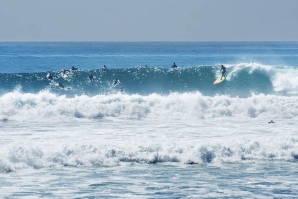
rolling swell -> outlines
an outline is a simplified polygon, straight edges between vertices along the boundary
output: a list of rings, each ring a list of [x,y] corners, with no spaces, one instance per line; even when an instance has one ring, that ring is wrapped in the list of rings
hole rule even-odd
[[[153,93],[163,94],[166,95],[175,92],[181,93],[188,92],[194,92],[198,91],[204,95],[211,96],[224,94],[225,95],[244,97],[250,96],[252,92],[258,94],[271,94],[275,92],[270,78],[262,69],[257,69],[252,72],[246,67],[236,70],[234,66],[228,67],[227,80],[218,85],[213,85],[213,81],[220,76],[219,68],[212,66],[201,66],[199,67],[192,67],[172,69],[160,68],[151,68],[139,67],[115,69],[81,71],[67,72],[67,76],[63,77],[60,71],[52,71],[50,72],[53,77],[53,81],[47,80],[47,72],[29,73],[4,73],[0,74],[0,80],[1,84],[0,93],[10,92],[18,88],[23,92],[27,93],[37,93],[43,90],[49,90],[54,93],[70,96],[79,95],[86,93],[93,95],[114,93],[124,89],[127,94],[136,94],[147,95]],[[121,84],[113,85],[114,79],[119,79]],[[95,77],[91,82],[88,77],[91,73]],[[62,84],[64,88],[59,88],[58,83]]]

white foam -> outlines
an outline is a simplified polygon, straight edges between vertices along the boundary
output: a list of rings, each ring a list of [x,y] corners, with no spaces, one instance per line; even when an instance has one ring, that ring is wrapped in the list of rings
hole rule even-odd
[[[48,145],[32,143],[31,144],[24,142],[17,145],[3,145],[0,147],[1,151],[0,172],[5,173],[29,168],[34,169],[69,166],[74,167],[86,166],[84,167],[115,166],[123,164],[127,162],[134,163],[146,164],[167,162],[181,164],[212,164],[232,162],[252,161],[270,161],[274,160],[283,161],[295,161],[298,157],[298,140],[285,136],[283,140],[277,140],[274,138],[265,138],[253,139],[235,136],[238,138],[224,139],[214,138],[210,141],[206,140],[187,141],[172,140],[172,141],[161,139],[158,143],[154,138],[146,143],[138,141],[133,146],[130,141],[122,140],[120,145],[116,140],[112,141],[108,144],[99,140],[97,143],[85,142],[89,144],[81,144],[75,141],[62,144],[58,142]]]
[[[65,96],[58,96],[47,91],[43,91],[37,94],[23,93],[16,91],[6,94],[0,97],[0,118],[4,119],[21,121],[36,120],[48,120],[66,118],[75,118],[100,119],[109,117],[118,118],[140,119],[145,118],[174,119],[202,119],[222,117],[261,118],[295,118],[298,114],[297,103],[298,97],[292,96],[258,95],[253,95],[247,98],[235,98],[227,96],[220,96],[210,97],[201,95],[199,92],[189,93],[173,93],[169,95],[165,95],[153,94],[145,96],[136,94],[132,95],[117,93],[109,95],[98,95],[91,97],[85,95],[68,98]]]

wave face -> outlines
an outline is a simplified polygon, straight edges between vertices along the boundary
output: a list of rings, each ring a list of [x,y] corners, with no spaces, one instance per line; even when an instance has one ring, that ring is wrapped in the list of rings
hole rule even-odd
[[[159,68],[158,67],[152,68],[139,67],[101,70],[103,69],[83,71],[67,71],[65,75],[58,71],[31,73],[0,73],[1,93],[2,94],[18,89],[26,93],[37,93],[44,90],[48,90],[56,94],[70,96],[85,94],[95,95],[100,94],[109,94],[124,90],[128,94],[137,94],[146,95],[154,93],[165,95],[175,92],[181,93],[190,92],[199,92],[206,96],[227,95],[234,97],[246,97],[251,96],[251,93],[258,94],[295,95],[298,93],[298,69],[293,67],[279,67],[254,63],[243,63],[235,65],[226,65],[227,69],[227,80],[218,85],[213,85],[213,81],[220,76],[219,67],[211,66],[190,67],[173,69]],[[48,73],[52,74],[53,80],[47,78]],[[119,83],[114,85],[115,79],[119,79]],[[91,73],[93,76],[93,80],[88,79]],[[59,87],[59,83],[64,86]]]
[[[218,85],[213,85],[213,81],[221,75],[218,67],[212,66],[203,66],[172,69],[160,68],[151,68],[139,67],[115,69],[108,69],[104,70],[100,69],[85,71],[67,71],[65,75],[58,71],[53,71],[49,72],[54,79],[50,81],[47,77],[48,72],[30,73],[4,73],[0,74],[0,81],[2,82],[1,93],[11,92],[17,88],[24,92],[37,93],[44,90],[49,90],[54,93],[70,96],[85,94],[89,94],[93,95],[114,93],[118,91],[124,91],[128,94],[137,94],[146,95],[156,93],[166,95],[175,92],[181,93],[198,91],[204,95],[211,96],[221,94],[233,96],[244,97],[251,96],[251,93],[260,94],[296,95],[298,90],[298,72],[297,68],[289,67],[279,67],[266,65],[262,65],[257,63],[242,63],[235,65],[227,65],[227,80]],[[117,85],[113,85],[116,78],[120,81]],[[88,79],[91,73],[93,76],[93,80]],[[64,88],[57,86],[60,82]]]

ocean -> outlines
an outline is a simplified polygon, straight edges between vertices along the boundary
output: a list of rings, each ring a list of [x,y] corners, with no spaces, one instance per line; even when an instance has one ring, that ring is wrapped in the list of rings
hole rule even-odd
[[[0,42],[0,198],[187,198],[298,198],[298,192],[298,102],[298,42]],[[212,83],[221,76],[220,70],[221,64],[227,68],[226,80],[216,86]],[[178,67],[172,68],[174,62]]]

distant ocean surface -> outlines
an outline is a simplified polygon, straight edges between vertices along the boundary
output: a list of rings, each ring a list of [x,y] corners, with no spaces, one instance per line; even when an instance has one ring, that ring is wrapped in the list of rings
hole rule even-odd
[[[298,60],[298,42],[48,42],[1,42],[0,50],[0,198],[293,198],[298,197]],[[221,76],[220,69],[221,64],[227,67],[227,79],[220,84],[214,85],[214,81]],[[174,62],[178,67],[172,68]],[[78,70],[70,70],[73,66]]]

